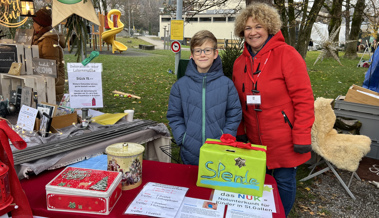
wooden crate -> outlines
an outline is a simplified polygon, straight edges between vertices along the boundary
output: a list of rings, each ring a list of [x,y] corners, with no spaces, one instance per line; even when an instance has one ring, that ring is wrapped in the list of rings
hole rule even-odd
[[[33,92],[37,92],[38,96],[38,102],[47,102],[51,104],[56,104],[55,83],[55,79],[51,77],[48,77],[36,75],[25,75],[17,76],[5,74],[1,74],[1,82],[2,94],[5,99],[10,98],[10,90],[17,90],[17,86],[26,87],[24,86],[33,88]]]

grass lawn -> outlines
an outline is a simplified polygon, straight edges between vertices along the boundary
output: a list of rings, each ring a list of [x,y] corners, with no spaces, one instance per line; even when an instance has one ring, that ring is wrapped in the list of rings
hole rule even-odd
[[[102,74],[104,106],[101,111],[109,113],[117,113],[122,112],[126,109],[135,109],[135,118],[152,120],[167,124],[166,114],[169,94],[172,85],[176,80],[176,75],[168,73],[169,68],[174,71],[175,54],[169,50],[155,50],[151,51],[141,50],[137,51],[151,54],[148,56],[129,57],[112,55],[101,55],[95,59],[95,62],[103,64],[103,72]],[[306,60],[315,98],[318,97],[335,98],[340,95],[345,95],[349,87],[353,84],[361,85],[367,68],[359,68],[355,66],[359,63],[359,58],[352,60],[342,58],[343,54],[340,52],[342,67],[333,59],[325,59],[313,65],[320,51],[309,51]],[[115,90],[130,93],[141,97],[140,100],[118,97],[114,97],[112,93]],[[127,41],[132,40],[131,46],[137,46],[142,43],[148,44],[140,39],[128,38],[118,38],[117,40],[127,44]],[[65,62],[75,62],[76,59],[72,53],[65,56]],[[188,59],[190,55],[190,51],[182,51],[181,55],[182,59]]]
[[[131,37],[133,38],[127,37],[118,37],[116,40],[122,43],[128,47],[129,48],[138,48],[139,46],[139,44],[148,45],[152,45],[152,44],[143,40],[138,38],[139,37]]]
[[[102,75],[104,108],[100,110],[109,113],[118,113],[122,112],[126,109],[135,109],[135,118],[153,120],[157,122],[166,124],[169,128],[166,113],[168,106],[168,100],[171,87],[176,80],[176,75],[167,72],[170,69],[174,71],[175,54],[169,50],[152,50],[154,51],[139,50],[139,52],[149,53],[149,56],[135,57],[128,56],[102,55],[96,58],[95,62],[103,64],[103,71]],[[325,59],[313,65],[320,52],[318,51],[311,51],[307,53],[306,62],[315,98],[319,97],[334,98],[340,95],[346,95],[349,87],[353,84],[362,85],[367,68],[358,68],[357,65],[361,56],[355,60],[344,59],[341,51],[339,55],[343,66],[341,66],[333,59]],[[298,181],[297,201],[309,201],[316,196],[311,196],[307,193],[306,188],[312,181],[310,180],[304,183]],[[117,38],[117,40],[125,44],[132,50],[140,44],[150,44],[139,39],[131,38]],[[115,90],[130,93],[141,97],[140,100],[118,97],[114,97],[112,93]],[[308,171],[305,166],[300,166],[298,172],[298,179],[303,178],[307,175]],[[72,55],[65,55],[65,62],[75,62],[76,58]],[[182,51],[181,55],[182,59],[188,59],[190,55],[190,51]],[[298,217],[296,209],[291,211],[290,217]],[[178,149],[173,149],[173,155],[178,158]],[[295,204],[294,208],[300,206]]]

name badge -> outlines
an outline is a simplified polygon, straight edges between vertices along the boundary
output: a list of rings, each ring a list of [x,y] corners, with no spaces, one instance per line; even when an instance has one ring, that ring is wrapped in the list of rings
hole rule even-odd
[[[256,105],[261,104],[261,95],[247,95],[247,104],[251,104]]]

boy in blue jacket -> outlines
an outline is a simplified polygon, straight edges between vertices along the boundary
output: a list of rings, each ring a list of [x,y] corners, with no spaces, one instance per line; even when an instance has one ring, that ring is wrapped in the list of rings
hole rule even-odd
[[[241,106],[237,92],[232,81],[224,75],[222,68],[222,63],[217,51],[217,40],[211,31],[203,30],[196,33],[191,39],[191,58],[189,62],[184,76],[181,78],[172,86],[169,99],[167,118],[176,142],[180,147],[180,155],[184,164],[198,165],[200,149],[207,138],[220,139],[221,135],[227,133],[236,136],[238,126],[242,118],[242,113]]]

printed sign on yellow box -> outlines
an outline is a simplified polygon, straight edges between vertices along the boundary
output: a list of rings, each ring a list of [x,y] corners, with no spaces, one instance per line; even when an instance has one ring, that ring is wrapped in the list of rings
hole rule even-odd
[[[221,140],[207,139],[205,143],[200,150],[197,186],[205,187],[220,190],[262,197],[266,171],[266,146],[261,145],[247,144],[239,142],[235,142],[235,137],[225,133],[221,138]]]

